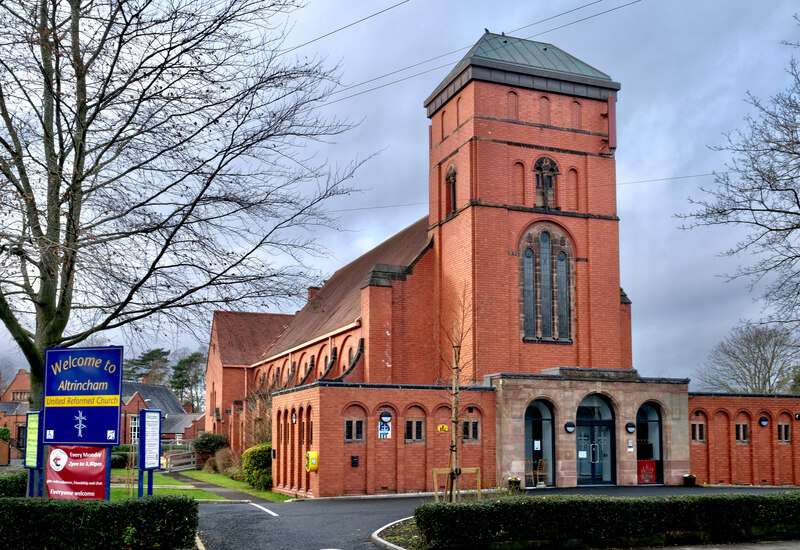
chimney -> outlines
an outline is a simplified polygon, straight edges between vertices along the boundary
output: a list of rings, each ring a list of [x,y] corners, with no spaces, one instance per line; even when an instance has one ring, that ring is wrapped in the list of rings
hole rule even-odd
[[[193,407],[191,403],[185,403],[183,406],[184,411],[187,413],[193,413]]]
[[[315,286],[309,286],[308,289],[308,300],[310,300],[317,295],[321,287]]]

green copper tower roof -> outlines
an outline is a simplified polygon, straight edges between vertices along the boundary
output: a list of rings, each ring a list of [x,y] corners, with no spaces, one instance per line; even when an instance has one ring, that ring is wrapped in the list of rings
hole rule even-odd
[[[471,80],[479,80],[520,87],[597,99],[606,99],[609,93],[615,94],[621,85],[613,81],[609,76],[557,47],[550,44],[491,33],[487,31],[459,62],[425,102],[429,116]]]

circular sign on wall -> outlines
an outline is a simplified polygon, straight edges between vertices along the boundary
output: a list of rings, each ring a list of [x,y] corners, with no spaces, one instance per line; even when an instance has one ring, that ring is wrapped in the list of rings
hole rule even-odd
[[[380,421],[383,422],[387,423],[391,421],[392,416],[390,412],[386,411],[380,413]]]
[[[49,463],[52,470],[59,472],[66,466],[68,459],[66,452],[63,449],[57,448],[52,450],[49,457]]]

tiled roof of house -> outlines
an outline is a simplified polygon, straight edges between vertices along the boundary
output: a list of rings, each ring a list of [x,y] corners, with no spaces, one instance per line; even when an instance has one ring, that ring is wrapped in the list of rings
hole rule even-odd
[[[214,321],[220,358],[223,365],[250,365],[258,360],[264,352],[275,340],[292,320],[295,315],[264,313],[232,312],[227,311],[214,311]]]
[[[332,276],[295,316],[293,320],[272,346],[268,348],[262,359],[268,358],[297,346],[314,338],[331,332],[354,322],[361,316],[361,288],[368,284],[388,284],[387,273],[397,272],[399,268],[412,265],[430,243],[428,232],[428,217],[426,216],[337,271]]]
[[[161,410],[163,414],[183,414],[185,412],[179,400],[172,390],[168,386],[162,385],[148,384],[126,381],[122,381],[122,399],[124,403],[128,404],[137,391],[145,402],[148,409],[156,409]]]
[[[203,416],[203,413],[187,413],[167,414],[162,420],[161,431],[162,434],[183,434],[186,429],[190,427],[195,420]]]
[[[0,413],[7,415],[14,415],[16,410],[20,404],[19,402],[0,402]]]

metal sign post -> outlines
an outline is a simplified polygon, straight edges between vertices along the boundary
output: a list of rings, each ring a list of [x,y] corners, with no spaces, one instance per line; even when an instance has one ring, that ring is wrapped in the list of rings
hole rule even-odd
[[[140,411],[140,432],[138,490],[138,496],[140,499],[143,495],[143,482],[144,472],[147,471],[148,475],[148,485],[147,496],[153,495],[153,471],[160,468],[161,446],[161,411],[153,409],[145,409]]]

